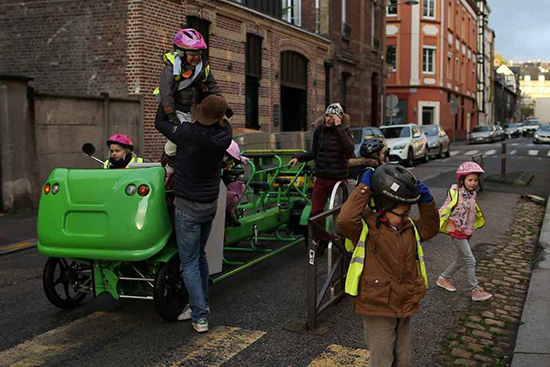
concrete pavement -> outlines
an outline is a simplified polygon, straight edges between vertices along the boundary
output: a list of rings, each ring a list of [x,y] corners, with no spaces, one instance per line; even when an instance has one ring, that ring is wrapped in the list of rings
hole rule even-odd
[[[547,204],[544,221],[539,240],[539,243],[542,249],[538,264],[532,273],[527,298],[522,315],[512,361],[512,367],[520,367],[524,366],[537,367],[550,366],[550,340],[548,337],[548,330],[550,330],[550,211],[550,196]]]

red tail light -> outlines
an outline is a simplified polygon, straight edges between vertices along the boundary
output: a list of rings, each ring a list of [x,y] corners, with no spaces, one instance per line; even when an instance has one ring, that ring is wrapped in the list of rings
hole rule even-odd
[[[51,186],[48,182],[44,187],[44,194],[46,194],[46,195],[50,193],[51,189]]]
[[[138,194],[141,196],[145,196],[149,194],[150,190],[149,186],[143,184],[138,187]]]

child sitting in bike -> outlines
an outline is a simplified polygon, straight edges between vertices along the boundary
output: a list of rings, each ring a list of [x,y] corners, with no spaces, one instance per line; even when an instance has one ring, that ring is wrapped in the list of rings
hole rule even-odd
[[[122,169],[127,168],[128,164],[133,163],[143,163],[144,159],[139,157],[133,152],[134,148],[134,143],[126,134],[117,133],[107,138],[106,144],[109,149],[109,158],[104,163],[104,169]]]
[[[235,214],[235,210],[239,202],[243,195],[245,187],[244,183],[238,177],[243,174],[243,170],[236,166],[242,163],[245,163],[249,160],[245,157],[240,155],[240,149],[238,144],[233,140],[226,153],[223,165],[222,179],[227,188],[226,211],[225,221],[227,226],[236,227],[242,226]]]
[[[383,141],[378,138],[369,138],[363,142],[360,148],[360,158],[353,158],[349,160],[348,165],[350,172],[349,177],[356,180],[358,185],[363,175],[367,169],[375,169],[379,166],[385,163],[385,146]]]

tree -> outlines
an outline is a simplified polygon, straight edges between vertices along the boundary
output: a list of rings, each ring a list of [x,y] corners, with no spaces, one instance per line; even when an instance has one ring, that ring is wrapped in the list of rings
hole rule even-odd
[[[495,61],[495,65],[499,66],[507,63],[507,60],[498,52],[496,52],[494,58]]]
[[[523,119],[526,119],[530,117],[534,117],[535,111],[532,105],[522,105],[521,108],[521,115]]]

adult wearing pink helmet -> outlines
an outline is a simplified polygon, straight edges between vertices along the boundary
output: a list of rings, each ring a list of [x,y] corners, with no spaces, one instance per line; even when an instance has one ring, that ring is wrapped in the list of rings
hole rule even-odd
[[[134,143],[126,134],[117,133],[112,135],[107,139],[106,144],[109,149],[109,158],[104,163],[104,169],[115,169],[126,168],[129,163],[143,163],[143,159],[136,156],[136,155],[133,151],[134,147]]]

